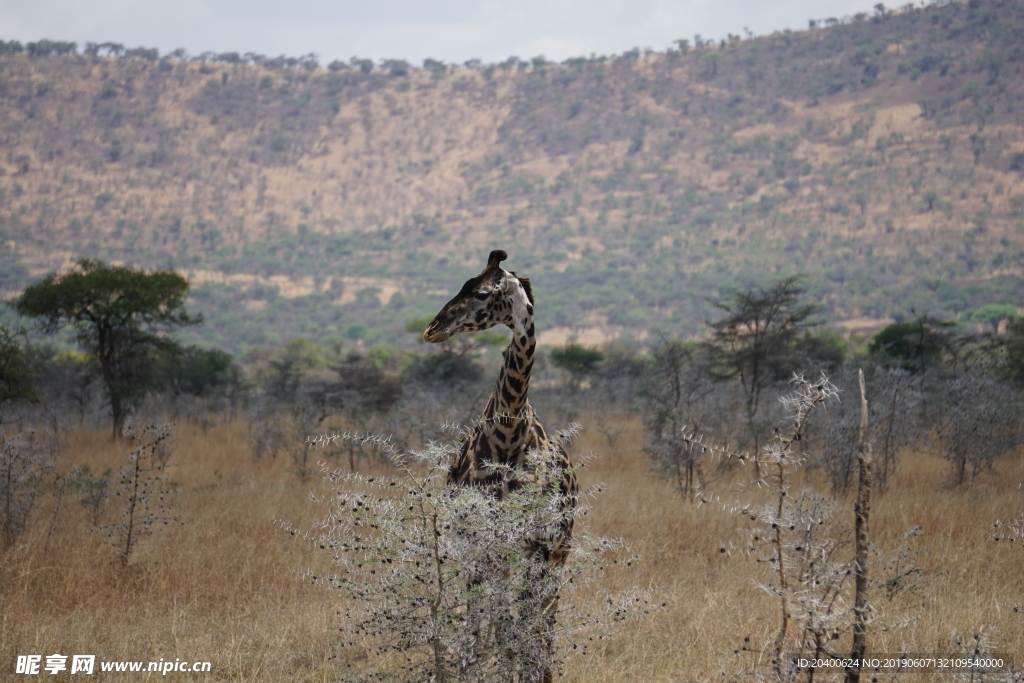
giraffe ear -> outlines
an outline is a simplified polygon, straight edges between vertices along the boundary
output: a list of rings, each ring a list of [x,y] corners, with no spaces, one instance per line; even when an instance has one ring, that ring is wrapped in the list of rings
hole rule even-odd
[[[498,264],[508,258],[507,253],[503,250],[493,250],[489,255],[487,267],[490,268],[495,268],[500,266]]]
[[[511,295],[515,291],[517,284],[517,279],[513,273],[509,272],[504,272],[502,276],[503,280],[501,284],[502,291],[507,295]]]

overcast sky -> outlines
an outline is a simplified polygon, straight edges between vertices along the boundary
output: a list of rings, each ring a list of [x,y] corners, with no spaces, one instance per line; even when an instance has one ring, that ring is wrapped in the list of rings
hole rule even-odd
[[[43,39],[123,43],[127,47],[157,47],[162,54],[180,47],[195,55],[205,51],[297,55],[316,52],[323,63],[352,56],[405,59],[417,65],[426,57],[459,63],[475,57],[491,63],[515,55],[525,59],[541,54],[554,61],[580,55],[620,53],[637,46],[664,50],[677,38],[692,38],[695,33],[718,40],[730,33],[745,35],[744,26],[759,35],[786,28],[804,29],[809,18],[839,17],[869,10],[879,0],[361,0],[135,0],[3,0],[0,4],[0,39],[26,41]]]

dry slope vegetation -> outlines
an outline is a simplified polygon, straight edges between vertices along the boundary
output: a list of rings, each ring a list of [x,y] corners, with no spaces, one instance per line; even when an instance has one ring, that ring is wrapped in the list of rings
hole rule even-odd
[[[0,55],[0,223],[3,287],[7,293],[80,255],[183,269],[191,274],[197,306],[213,324],[196,333],[234,349],[299,336],[372,340],[400,338],[404,323],[427,312],[496,245],[513,253],[512,266],[535,279],[546,328],[590,328],[641,335],[659,327],[690,334],[699,329],[709,293],[782,273],[803,272],[833,321],[895,317],[911,309],[958,317],[988,302],[1021,303],[1024,244],[1024,5],[1018,0],[973,0],[819,21],[805,31],[677,45],[680,49],[548,62],[541,58],[462,68],[436,64],[428,71],[393,62],[377,68],[254,65],[233,57],[188,61],[137,51],[133,57]]]

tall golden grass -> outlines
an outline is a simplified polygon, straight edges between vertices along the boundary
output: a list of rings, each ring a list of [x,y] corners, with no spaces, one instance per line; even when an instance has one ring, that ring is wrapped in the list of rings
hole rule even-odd
[[[13,678],[17,654],[95,654],[98,660],[173,660],[213,662],[207,674],[168,673],[179,680],[336,681],[343,670],[337,625],[338,596],[303,582],[301,572],[321,559],[309,546],[289,536],[274,520],[287,520],[302,526],[322,514],[308,493],[325,489],[320,481],[303,482],[289,472],[285,457],[253,462],[244,423],[238,421],[208,429],[179,425],[167,475],[180,485],[172,503],[179,522],[142,540],[126,569],[101,532],[89,532],[85,511],[74,498],[66,498],[45,547],[53,511],[42,505],[29,532],[1,557],[0,578],[0,673]],[[566,661],[565,680],[592,683],[630,679],[649,681],[711,680],[738,662],[731,653],[750,638],[750,646],[770,645],[778,624],[778,603],[758,585],[769,578],[763,567],[737,551],[720,552],[741,540],[740,520],[720,507],[687,503],[669,483],[652,474],[642,450],[643,429],[637,420],[621,418],[626,428],[614,445],[586,427],[571,450],[602,454],[580,472],[584,484],[604,483],[587,523],[595,533],[622,537],[643,557],[638,567],[609,574],[605,581],[612,589],[636,585],[650,590],[666,607]],[[946,652],[952,631],[990,633],[1002,651],[1024,660],[1024,615],[1012,609],[1024,603],[1024,553],[1014,545],[992,542],[992,522],[1016,516],[1023,508],[1024,459],[1019,452],[1000,459],[994,469],[963,489],[946,488],[947,464],[925,452],[908,452],[887,491],[875,494],[870,537],[883,549],[901,545],[905,530],[922,524],[926,533],[917,540],[929,549],[916,560],[930,580],[890,601],[876,591],[871,602],[895,627],[869,635],[869,652]],[[110,441],[107,429],[80,429],[66,435],[65,459],[98,472],[124,464],[128,446]],[[828,492],[814,470],[802,473],[803,484]],[[852,526],[852,497],[839,497],[843,518]],[[583,422],[614,419],[596,414]],[[747,475],[736,471],[734,485]]]

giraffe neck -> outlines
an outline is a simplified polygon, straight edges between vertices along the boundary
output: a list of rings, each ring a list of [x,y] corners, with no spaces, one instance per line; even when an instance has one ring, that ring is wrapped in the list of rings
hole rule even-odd
[[[510,297],[512,306],[511,319],[508,323],[512,330],[512,340],[503,353],[503,365],[486,411],[485,418],[494,418],[489,420],[495,428],[508,427],[521,417],[532,418],[532,411],[528,402],[528,390],[536,346],[536,338],[532,307],[522,286],[517,283]],[[508,433],[507,437],[514,437],[518,434]]]

